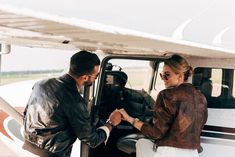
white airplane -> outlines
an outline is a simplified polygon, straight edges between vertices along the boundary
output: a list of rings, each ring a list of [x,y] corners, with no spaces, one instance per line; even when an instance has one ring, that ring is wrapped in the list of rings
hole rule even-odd
[[[188,41],[180,39],[180,31],[191,21],[189,20],[182,24],[174,34],[173,37],[166,37],[102,24],[74,18],[70,19],[62,17],[4,5],[0,5],[0,40],[2,44],[2,53],[11,53],[10,45],[18,45],[28,47],[33,47],[57,49],[70,50],[76,51],[80,49],[85,49],[107,56],[103,60],[101,68],[101,74],[94,88],[87,89],[84,95],[90,103],[91,115],[94,119],[94,123],[98,125],[104,121],[112,110],[117,107],[124,107],[131,112],[130,107],[136,110],[135,115],[144,120],[148,119],[148,114],[146,107],[151,109],[151,101],[148,103],[141,102],[144,106],[137,107],[133,106],[124,106],[121,98],[120,92],[123,88],[128,88],[138,93],[143,96],[142,88],[149,96],[156,97],[158,91],[162,89],[162,85],[159,80],[158,74],[161,70],[163,60],[173,53],[180,54],[186,57],[190,62],[195,71],[195,75],[191,79],[191,83],[204,93],[207,97],[209,114],[208,120],[204,129],[201,135],[201,139],[203,151],[199,155],[202,157],[210,157],[208,156],[220,157],[225,155],[231,157],[235,155],[235,101],[234,97],[235,91],[234,85],[235,77],[234,73],[235,65],[235,51],[232,49]],[[125,123],[121,123],[112,133],[111,138],[106,146],[102,145],[94,149],[90,149],[84,144],[78,143],[73,149],[72,156],[90,157],[107,156],[118,157],[135,156],[135,152],[134,143],[138,137],[136,129]],[[22,112],[25,106],[15,106],[5,100],[4,94],[0,94],[0,115],[1,120],[0,127],[0,142],[4,144],[15,156],[30,156],[31,154],[21,149],[23,141],[22,130]],[[116,92],[112,88],[107,89],[106,85],[112,86],[121,83],[127,74],[128,79]],[[214,43],[221,43],[221,39],[223,35],[229,28],[227,27],[214,38]],[[0,92],[4,93],[3,91],[10,88],[10,84],[5,86],[0,86]],[[110,98],[115,95],[107,95],[107,90],[116,94],[115,100]],[[22,84],[13,86],[14,90],[24,85]],[[27,82],[31,87],[34,84]],[[207,79],[204,85],[203,80]],[[113,104],[116,106],[109,106]]]

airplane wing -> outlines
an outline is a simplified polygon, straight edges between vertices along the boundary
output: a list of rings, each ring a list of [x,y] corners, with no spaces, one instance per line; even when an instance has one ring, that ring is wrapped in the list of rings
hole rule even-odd
[[[161,55],[170,52],[175,52],[187,55],[195,55],[205,57],[212,54],[216,58],[235,58],[235,54],[233,51],[224,49],[219,47],[214,47],[206,45],[164,37],[136,31],[111,26],[75,18],[67,18],[34,11],[25,9],[20,9],[9,6],[1,5],[0,8],[0,42],[7,44],[12,44],[31,47],[39,47],[60,49],[79,50],[77,49],[97,50],[101,50],[106,53],[115,54],[121,54],[126,53],[134,55]]]

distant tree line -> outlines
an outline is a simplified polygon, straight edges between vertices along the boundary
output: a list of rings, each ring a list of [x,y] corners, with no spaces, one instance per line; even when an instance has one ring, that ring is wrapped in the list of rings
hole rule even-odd
[[[63,69],[59,69],[61,70],[34,70],[20,71],[14,71],[2,72],[0,73],[2,77],[5,76],[20,75],[27,75],[38,74],[42,74],[55,73],[59,73],[63,72]]]

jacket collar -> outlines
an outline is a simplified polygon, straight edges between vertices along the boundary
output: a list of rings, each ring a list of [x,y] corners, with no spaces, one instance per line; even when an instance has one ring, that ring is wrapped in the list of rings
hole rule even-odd
[[[73,89],[77,90],[76,82],[74,78],[68,74],[66,74],[62,75],[60,78],[59,76],[59,80],[60,80],[64,83],[66,83],[64,84],[70,88],[74,88]]]

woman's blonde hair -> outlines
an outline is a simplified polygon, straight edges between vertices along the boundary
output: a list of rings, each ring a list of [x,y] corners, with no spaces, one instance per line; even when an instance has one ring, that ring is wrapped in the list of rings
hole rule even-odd
[[[184,75],[184,81],[187,81],[190,75],[191,76],[193,74],[193,70],[191,66],[188,64],[187,60],[179,55],[172,55],[170,58],[165,60],[164,63],[164,64],[169,66],[175,73],[183,73]]]

